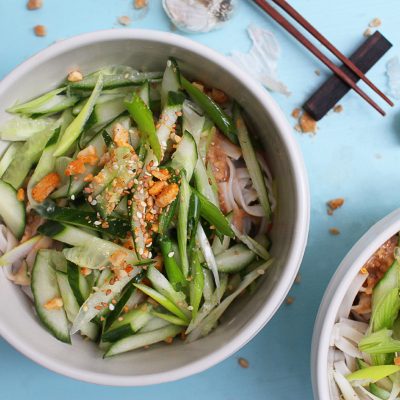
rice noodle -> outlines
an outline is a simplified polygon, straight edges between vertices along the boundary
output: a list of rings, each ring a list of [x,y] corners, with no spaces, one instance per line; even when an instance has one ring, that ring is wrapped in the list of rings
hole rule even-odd
[[[334,363],[334,367],[335,371],[336,371],[341,374],[345,376],[350,374],[351,373],[350,369],[346,366],[345,362],[343,360]]]
[[[343,321],[335,324],[332,335],[334,339],[335,340],[339,338],[340,337],[344,337],[350,340],[356,344],[358,344],[360,340],[364,337],[363,333],[362,333],[355,329],[351,326],[345,321]]]
[[[361,333],[365,334],[368,328],[368,324],[363,322],[353,320],[348,318],[342,318],[344,317],[340,318],[339,322],[345,323],[353,328],[357,330]]]
[[[31,250],[27,256],[26,259],[26,263],[27,261],[29,271],[32,271],[33,266],[36,256],[37,252],[41,249],[46,249],[51,248],[52,244],[53,244],[53,240],[45,236],[39,240]]]
[[[237,160],[242,157],[242,151],[240,147],[234,144],[223,136],[222,135],[220,139],[219,140],[220,149],[229,157],[232,159]]]
[[[343,299],[338,311],[338,317],[340,318],[342,317],[347,318],[350,314],[354,301],[360,289],[367,278],[369,274],[358,273],[351,284],[346,294]]]
[[[359,396],[357,394],[354,390],[350,383],[343,375],[336,371],[332,371],[333,377],[341,391],[345,400],[359,400]]]
[[[17,240],[8,228],[4,225],[0,224],[0,248],[1,254],[3,254],[9,251],[13,248],[18,244]],[[6,277],[11,280],[12,278],[13,273],[13,269],[12,265],[7,265],[2,267],[2,271],[3,270]]]
[[[352,342],[347,339],[343,337],[340,337],[335,340],[335,346],[344,353],[356,358],[362,358],[362,354],[358,348]]]

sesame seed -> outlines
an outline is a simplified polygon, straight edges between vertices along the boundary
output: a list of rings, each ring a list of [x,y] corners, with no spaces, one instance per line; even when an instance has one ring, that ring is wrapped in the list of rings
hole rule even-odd
[[[73,194],[70,196],[71,200],[75,200],[75,195]]]
[[[83,311],[86,312],[88,311],[88,306],[86,305],[83,306]]]
[[[95,220],[94,225],[99,226],[97,225],[101,225],[101,221],[96,221]]]
[[[94,206],[98,203],[97,202],[96,200],[93,200],[90,204]]]
[[[188,306],[188,308],[187,306],[188,310],[192,311],[193,310],[193,306]]]
[[[118,320],[120,322],[124,320],[124,318],[123,317],[119,317]]]
[[[112,303],[110,305],[109,303],[109,308],[112,312],[115,308],[115,307]]]
[[[170,258],[174,256],[174,251],[172,251],[168,253],[168,257]]]
[[[262,275],[266,272],[262,269],[258,269],[257,272],[259,275]]]

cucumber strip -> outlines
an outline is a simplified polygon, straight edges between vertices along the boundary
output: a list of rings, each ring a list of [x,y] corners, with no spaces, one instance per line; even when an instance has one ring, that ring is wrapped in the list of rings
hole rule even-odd
[[[81,327],[80,331],[81,335],[86,337],[95,342],[97,342],[99,337],[100,332],[100,328],[97,324],[92,322],[88,322],[88,323]]]
[[[34,247],[43,237],[39,235],[34,237],[22,243],[5,253],[0,257],[0,267],[10,265],[26,257],[29,253]]]
[[[205,117],[197,112],[194,107],[194,104],[187,100],[185,100],[182,107],[183,120],[182,129],[183,132],[187,131],[191,133],[195,141],[197,146],[199,146],[200,139],[203,128],[205,121]]]
[[[204,278],[203,293],[204,298],[205,302],[210,301],[212,297],[212,295],[215,289],[215,287],[212,274],[210,270],[209,270],[205,268],[202,269]]]
[[[256,240],[245,234],[242,234],[232,223],[231,227],[236,237],[243,243],[253,252],[263,259],[267,260],[271,258],[271,256],[266,248],[265,248],[259,243]]]
[[[137,124],[140,131],[144,136],[146,141],[148,141],[155,156],[160,162],[162,158],[162,151],[159,140],[156,134],[156,129],[153,118],[153,115],[150,109],[140,97],[138,94],[134,93],[132,99],[129,101],[125,101],[125,106],[128,111]]]
[[[216,256],[215,259],[217,266],[219,272],[231,273],[235,273],[240,271],[250,264],[255,259],[256,255],[253,251],[249,250],[245,245],[241,244],[237,244],[232,247],[224,252]]]
[[[90,293],[90,288],[88,283],[86,279],[80,272],[80,268],[70,262],[67,265],[67,275],[69,284],[77,302],[80,307],[88,297]]]
[[[184,100],[184,95],[179,92],[169,92],[168,94],[166,106],[163,109],[158,122],[157,126],[156,135],[161,146],[162,154],[162,158],[167,148],[168,140],[170,139],[170,135],[174,130],[174,126],[182,109],[182,104]]]
[[[2,157],[0,163],[0,178],[3,176],[6,170],[11,163],[14,158],[20,151],[23,146],[23,142],[12,142],[5,152]]]
[[[64,307],[68,320],[72,323],[79,311],[79,305],[77,301],[69,283],[67,274],[56,270],[56,275],[59,289],[63,301]]]
[[[51,249],[43,249],[42,252],[47,252],[50,256],[51,261],[53,266],[56,271],[60,272],[67,273],[67,261],[63,255],[61,251],[59,251]]]
[[[178,326],[172,325],[167,326],[154,331],[143,333],[139,333],[127,338],[121,340],[113,344],[105,354],[104,357],[109,357],[126,352],[149,345],[156,343],[175,336],[181,332],[182,328]]]
[[[65,132],[62,138],[58,144],[54,154],[57,157],[63,155],[67,152],[70,147],[80,135],[93,110],[95,104],[100,94],[103,87],[103,76],[100,74],[97,80],[96,86],[95,86],[91,95],[79,114],[68,127]]]
[[[139,260],[135,252],[125,248],[107,240],[101,239],[96,237],[92,237],[79,245],[74,247],[64,249],[63,252],[64,256],[70,261],[82,267],[93,269],[100,269],[107,266],[109,266],[112,262],[115,267],[120,267],[138,265],[145,265],[153,263],[153,260],[149,259],[145,260]]]
[[[170,325],[170,323],[164,319],[163,318],[159,318],[154,316],[145,326],[145,327],[141,329],[139,333],[142,333],[151,332],[158,329],[163,328]]]
[[[186,326],[188,325],[187,322],[186,322],[175,316],[176,315],[162,313],[153,311],[151,314],[156,317],[164,320],[174,325],[181,326]]]
[[[168,93],[172,91],[173,92],[178,92],[181,87],[179,66],[174,58],[169,58],[167,62],[166,68],[164,72],[163,77],[161,84],[161,106],[163,110],[167,103]]]
[[[111,89],[120,88],[128,86],[134,86],[142,84],[148,80],[156,80],[161,79],[163,73],[157,72],[138,72],[129,67],[125,67],[126,70],[121,73],[116,72],[115,67],[114,71],[103,69],[95,73],[93,73],[87,76],[82,80],[78,82],[69,83],[68,87],[71,93],[93,90],[96,84],[99,75],[102,74],[104,82],[103,87],[105,89]]]
[[[52,309],[47,309],[46,304],[50,301],[61,296],[57,283],[56,272],[53,268],[49,259],[48,254],[38,251],[32,271],[32,280],[31,287],[34,299],[34,303],[36,311],[42,323],[56,338],[65,343],[71,343],[69,332],[68,322],[64,308]]]
[[[49,118],[41,118],[33,119],[26,117],[21,116],[17,116],[5,122],[0,128],[0,139],[10,141],[25,141],[42,131],[52,127],[56,120]]]
[[[179,144],[176,150],[172,156],[171,167],[175,169],[184,170],[186,174],[187,181],[190,182],[198,158],[197,149],[195,141],[193,137],[189,132],[185,131]]]
[[[159,293],[164,296],[178,307],[184,315],[188,318],[192,315],[188,309],[188,305],[186,301],[185,294],[182,292],[177,292],[163,274],[157,270],[154,266],[149,266],[147,270],[147,277],[150,281],[154,289]]]
[[[116,321],[122,312],[125,306],[129,308],[132,305],[129,303],[138,298],[137,294],[140,292],[133,286],[133,283],[139,283],[142,279],[144,275],[142,271],[133,278],[131,282],[124,289],[113,310],[108,314],[104,327],[105,330],[108,330],[112,324]]]
[[[27,194],[29,201],[34,209],[39,204],[32,196],[32,190],[37,183],[48,174],[54,171],[56,158],[53,155],[60,135],[61,127],[57,127],[54,131],[47,144],[31,177],[29,180],[27,188]]]
[[[187,250],[187,235],[188,217],[189,207],[191,192],[190,187],[186,178],[184,172],[181,177],[181,183],[179,195],[179,200],[178,221],[177,232],[179,252],[181,259],[181,263],[182,271],[185,277],[187,277],[189,272],[189,264]]]
[[[139,269],[134,269],[129,275],[121,276],[118,280],[109,282],[99,288],[99,291],[92,293],[81,307],[78,314],[73,323],[71,330],[71,334],[72,334],[78,331],[88,322],[98,315],[102,310],[97,309],[103,303],[109,304],[111,300],[121,293],[123,289],[135,275],[139,274]]]
[[[216,256],[222,253],[228,249],[230,244],[230,237],[226,236],[223,237],[222,242],[221,239],[217,236],[215,236],[213,240],[212,246],[212,250],[215,256]]]
[[[217,193],[213,189],[212,185],[210,184],[208,174],[206,168],[202,159],[198,157],[194,172],[195,185],[197,190],[204,195],[205,198],[214,205],[219,208],[219,202]]]
[[[374,383],[370,383],[369,386],[369,391],[374,395],[383,400],[387,400],[390,399],[390,392],[387,391],[381,388]]]
[[[191,83],[182,76],[181,77],[181,82],[183,87],[190,96],[201,108],[205,113],[230,140],[234,143],[238,143],[235,125],[232,120],[212,99]]]
[[[187,284],[185,277],[181,269],[176,261],[174,257],[174,253],[172,243],[168,237],[164,236],[160,241],[160,246],[164,262],[166,274],[168,278],[168,280],[176,291],[182,290]]]
[[[108,101],[109,102],[102,102],[98,103],[94,106],[93,111],[88,120],[85,126],[85,129],[89,129],[97,130],[114,120],[119,116],[125,111],[124,101],[123,97],[119,97]]]
[[[24,144],[3,175],[3,180],[12,185],[16,190],[22,186],[25,179],[29,173],[32,167],[39,159],[48,141],[54,132],[54,124],[53,126],[39,132],[29,138]]]
[[[118,320],[111,325],[109,329],[102,336],[102,341],[107,342],[115,342],[125,337],[130,336],[138,331],[146,325],[152,318],[151,311],[153,307],[149,304],[145,304],[138,308],[132,310],[122,316],[121,315],[122,320]]]
[[[186,322],[189,322],[187,317],[185,313],[183,313],[181,309],[175,304],[166,297],[155,290],[145,285],[141,284],[135,284],[135,286],[158,303],[163,307],[180,318]]]
[[[215,283],[217,288],[221,287],[220,286],[220,282],[217,264],[209,242],[203,228],[199,223],[197,230],[196,237],[197,240],[206,263],[208,267],[213,273]]]
[[[97,287],[101,287],[102,286],[107,282],[108,282],[110,278],[111,278],[113,273],[112,272],[110,269],[103,269],[105,270],[101,271],[96,281],[95,281],[93,286]],[[93,272],[95,272],[94,270]]]
[[[234,233],[229,223],[226,218],[223,214],[218,207],[217,207],[198,191],[192,188],[198,196],[201,205],[200,210],[201,216],[218,230],[222,234],[230,237],[234,237]]]
[[[204,286],[204,280],[203,269],[199,261],[198,250],[197,250],[192,253],[191,268],[191,276],[192,278],[190,282],[190,305],[192,308],[192,318],[195,318],[197,314],[202,298]]]
[[[38,228],[38,232],[44,235],[72,246],[78,246],[95,237],[93,235],[83,231],[83,230],[64,224],[54,221],[48,221],[42,225]]]
[[[42,116],[47,116],[58,113],[67,109],[73,106],[79,99],[79,97],[75,96],[60,95],[56,95],[50,100],[46,103],[42,105],[37,107],[33,107],[24,111],[19,112],[26,115],[31,115],[35,117]]]
[[[78,227],[85,228],[100,232],[106,233],[113,236],[124,238],[130,229],[130,225],[129,222],[123,219],[115,217],[110,217],[107,219],[108,227],[104,229],[101,224],[99,225],[93,223],[99,219],[96,212],[70,208],[64,208],[58,207],[53,204],[43,203],[44,207],[36,208],[36,211],[49,220],[70,224]]]
[[[146,81],[138,88],[137,93],[138,95],[149,108],[150,106],[150,86],[148,81]]]
[[[13,234],[17,239],[21,238],[25,230],[26,218],[25,204],[17,199],[17,193],[15,189],[9,184],[0,179],[0,196],[1,200],[0,205],[0,215],[2,219]]]
[[[7,112],[13,113],[36,114],[38,109],[53,99],[58,95],[66,90],[65,86],[48,92],[34,99],[27,102],[21,104],[17,104],[12,107],[7,109]]]
[[[268,196],[268,192],[265,183],[264,176],[259,163],[248,131],[242,116],[238,105],[235,105],[234,110],[234,118],[237,129],[237,135],[242,151],[244,160],[250,175],[254,188],[258,195],[261,206],[262,206],[266,216],[269,221],[271,220],[271,205]]]
[[[197,339],[202,336],[206,336],[213,328],[222,315],[233,301],[254,281],[262,275],[264,274],[267,269],[272,265],[273,259],[270,259],[260,266],[257,270],[250,273],[245,276],[236,291],[224,299],[215,309],[211,311],[209,315],[201,321],[195,329],[191,332],[187,338],[187,342],[191,342]]]

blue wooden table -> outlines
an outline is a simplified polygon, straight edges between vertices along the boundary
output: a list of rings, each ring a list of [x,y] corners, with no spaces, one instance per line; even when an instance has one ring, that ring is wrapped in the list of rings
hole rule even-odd
[[[179,382],[144,388],[117,388],[101,387],[75,381],[55,374],[33,363],[0,339],[0,399],[9,400],[158,399],[167,400],[181,398],[216,400],[268,399],[277,400],[310,400],[312,396],[309,367],[311,338],[315,316],[326,285],[340,261],[358,238],[376,221],[400,205],[400,111],[398,107],[391,110],[386,118],[382,118],[354,94],[350,94],[341,103],[344,109],[341,114],[331,113],[319,124],[318,133],[312,137],[293,132],[301,146],[308,170],[312,197],[311,226],[308,246],[301,269],[301,283],[291,288],[294,304],[284,305],[258,336],[234,356],[212,369]],[[85,32],[118,27],[117,17],[124,15],[137,17],[132,8],[132,0],[44,0],[44,9],[28,12],[25,7],[25,0],[0,0],[0,79],[26,58],[55,41]],[[282,47],[283,56],[280,62],[279,74],[293,92],[289,98],[277,94],[273,95],[294,125],[290,113],[321,83],[328,73],[319,63],[277,26],[246,1],[239,0],[239,9],[235,17],[221,30],[203,35],[191,35],[191,38],[226,54],[233,50],[246,51],[250,45],[245,29],[251,22],[269,29],[275,33]],[[385,64],[389,58],[399,54],[400,33],[399,25],[400,5],[398,0],[377,1],[373,0],[290,0],[294,6],[346,53],[351,53],[364,39],[362,35],[370,20],[378,16],[382,21],[381,32],[393,42],[394,48],[369,74],[378,87],[386,87]],[[143,18],[132,23],[131,28],[147,28],[169,31],[171,27],[161,8],[161,0],[150,0],[150,10]],[[345,197],[345,205],[332,216],[327,216],[325,201],[336,197]],[[34,37],[32,27],[41,23],[47,27],[48,35],[43,38]],[[245,357],[249,362],[249,369],[240,368],[237,357]],[[328,229],[333,227],[338,228],[342,234],[336,236],[329,235]],[[322,70],[319,77],[313,72],[317,69]]]

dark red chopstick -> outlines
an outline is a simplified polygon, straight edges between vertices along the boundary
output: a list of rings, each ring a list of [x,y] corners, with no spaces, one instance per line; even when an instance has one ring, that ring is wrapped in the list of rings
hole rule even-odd
[[[271,0],[280,7],[286,12],[296,21],[302,26],[331,52],[362,80],[372,89],[383,99],[391,106],[394,106],[394,104],[380,89],[375,86],[355,64],[342,53],[325,37],[318,31],[300,14],[288,3],[284,0]]]
[[[351,78],[346,75],[343,71],[332,62],[296,28],[272,6],[263,0],[251,0],[268,14],[273,19],[293,36],[321,61],[338,76],[358,94],[382,115],[386,115],[383,109],[362,90],[355,84]]]

